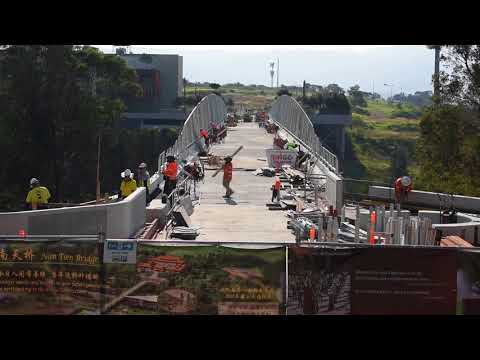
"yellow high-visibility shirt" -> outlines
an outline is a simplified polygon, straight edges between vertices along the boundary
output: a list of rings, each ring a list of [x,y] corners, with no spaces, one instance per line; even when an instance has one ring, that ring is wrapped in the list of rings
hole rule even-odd
[[[144,179],[142,181],[142,175],[139,175],[139,178],[137,186],[140,187],[146,187],[149,192],[150,190],[150,182],[149,180],[150,176],[148,171],[147,170],[143,176]]]
[[[137,189],[137,185],[135,180],[133,179],[132,179],[129,181],[122,180],[120,188],[122,198],[123,197],[127,197]]]
[[[27,194],[26,202],[30,204],[46,204],[51,196],[49,190],[45,187],[41,186],[37,186],[29,191],[28,196]]]

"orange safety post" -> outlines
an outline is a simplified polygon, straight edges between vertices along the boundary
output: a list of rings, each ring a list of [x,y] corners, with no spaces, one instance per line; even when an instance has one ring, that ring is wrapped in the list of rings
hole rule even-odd
[[[369,243],[371,244],[375,244],[375,232],[376,216],[376,212],[374,211],[372,211],[370,217],[370,236]]]

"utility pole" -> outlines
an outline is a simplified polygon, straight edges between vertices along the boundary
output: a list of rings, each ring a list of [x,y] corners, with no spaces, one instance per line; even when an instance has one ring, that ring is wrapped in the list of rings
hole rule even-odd
[[[270,66],[271,70],[270,69],[271,84],[271,88],[273,88],[274,84],[274,75],[275,71],[274,68],[275,64],[274,62],[270,62]]]
[[[277,88],[279,88],[279,59],[277,56]]]
[[[306,94],[306,82],[304,79],[303,84],[303,91],[302,89],[303,95],[303,100],[305,100]]]
[[[390,101],[393,101],[393,97],[392,99],[393,95],[392,97],[393,84],[384,84],[384,86],[390,87]]]

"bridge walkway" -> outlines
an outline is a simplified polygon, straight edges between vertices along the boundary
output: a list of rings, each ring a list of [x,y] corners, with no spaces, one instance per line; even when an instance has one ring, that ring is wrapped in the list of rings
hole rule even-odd
[[[251,242],[280,242],[291,243],[295,242],[295,237],[287,227],[287,218],[284,211],[272,211],[265,205],[271,201],[271,186],[275,180],[271,177],[255,176],[253,171],[261,167],[267,166],[265,149],[271,148],[273,141],[273,135],[266,133],[265,129],[259,128],[257,123],[239,123],[238,127],[228,129],[228,134],[224,144],[213,145],[210,152],[216,155],[225,156],[234,152],[241,144],[245,147],[233,160],[233,178],[230,186],[235,192],[230,199],[222,198],[226,191],[222,185],[223,171],[212,179],[213,170],[207,170],[204,182],[199,184],[200,199],[191,218],[192,225],[201,227],[197,240],[202,241]],[[258,159],[263,157],[263,161]]]

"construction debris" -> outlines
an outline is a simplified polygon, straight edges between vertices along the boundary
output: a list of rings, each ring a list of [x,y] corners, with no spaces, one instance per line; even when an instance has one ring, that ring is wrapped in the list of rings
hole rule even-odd
[[[201,228],[199,228],[176,226],[172,231],[170,235],[171,238],[177,238],[185,240],[195,240],[200,234],[198,230]]]
[[[461,238],[462,237],[450,235],[445,237],[441,239],[440,244],[441,247],[473,247],[473,245]]]

